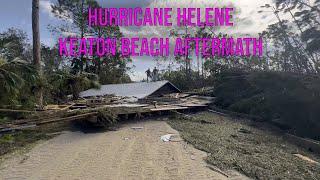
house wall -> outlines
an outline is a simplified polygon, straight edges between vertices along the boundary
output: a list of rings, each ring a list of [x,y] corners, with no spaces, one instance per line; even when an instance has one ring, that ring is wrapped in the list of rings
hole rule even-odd
[[[179,91],[171,85],[168,83],[166,84],[156,91],[149,96],[160,96],[166,94],[175,93],[179,93]]]

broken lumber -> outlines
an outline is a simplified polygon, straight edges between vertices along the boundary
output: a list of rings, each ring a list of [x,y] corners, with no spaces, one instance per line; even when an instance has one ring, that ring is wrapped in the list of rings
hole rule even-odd
[[[320,163],[309,158],[309,157],[299,154],[292,154],[295,156],[301,159],[310,163],[320,165]]]
[[[211,165],[207,165],[208,168],[223,175],[228,178],[229,176],[224,172],[218,168],[215,167]]]
[[[98,112],[93,112],[89,113],[83,114],[67,117],[63,118],[59,118],[47,120],[45,121],[41,121],[35,124],[38,125],[46,124],[54,122],[66,121],[70,121],[82,119],[87,117],[94,116],[98,114]]]
[[[0,133],[3,133],[17,130],[21,130],[29,128],[36,127],[36,125],[34,124],[32,125],[27,125],[12,127],[0,129]]]
[[[0,133],[3,132],[7,132],[16,130],[20,130],[28,128],[34,127],[45,124],[57,122],[66,121],[70,121],[79,120],[93,116],[95,116],[99,113],[97,112],[90,112],[92,113],[88,113],[77,115],[72,116],[68,117],[60,118],[55,118],[49,119],[42,121],[37,121],[33,122],[29,121],[30,124],[22,124],[24,125],[14,124],[9,125],[6,127],[0,128]]]
[[[1,112],[9,113],[7,112],[11,113],[9,112],[20,113],[34,113],[35,111],[26,110],[22,110],[8,109],[0,109],[0,113]]]
[[[229,116],[227,114],[220,112],[209,109],[208,110],[208,111],[213,113],[218,114],[224,116]]]

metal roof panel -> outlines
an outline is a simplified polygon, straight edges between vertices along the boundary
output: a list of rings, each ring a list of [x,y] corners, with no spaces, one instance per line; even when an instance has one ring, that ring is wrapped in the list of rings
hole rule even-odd
[[[180,92],[180,90],[173,85],[173,84],[168,81],[157,81],[155,82],[140,82],[136,83],[116,84],[102,85],[100,89],[91,89],[84,91],[80,93],[80,97],[84,97],[83,98],[87,97],[102,96],[109,95],[113,94],[117,96],[131,97],[135,97],[139,99],[145,98],[153,93],[168,83],[171,85]]]

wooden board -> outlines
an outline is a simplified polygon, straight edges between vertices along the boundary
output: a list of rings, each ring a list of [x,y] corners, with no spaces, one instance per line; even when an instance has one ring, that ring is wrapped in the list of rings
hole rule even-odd
[[[176,110],[189,109],[189,107],[184,107],[174,106],[171,106],[167,107],[162,107],[149,109],[154,112],[157,111],[163,111],[172,110]]]
[[[180,104],[177,106],[186,107],[208,107],[208,105],[200,104]]]

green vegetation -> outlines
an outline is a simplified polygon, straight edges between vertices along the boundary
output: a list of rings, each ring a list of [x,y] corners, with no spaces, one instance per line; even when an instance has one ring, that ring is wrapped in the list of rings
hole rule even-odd
[[[199,149],[209,153],[209,155],[205,161],[224,170],[234,169],[254,179],[320,179],[320,166],[315,164],[310,163],[293,155],[297,153],[308,157],[319,162],[320,158],[303,149],[289,143],[278,134],[276,129],[271,127],[266,124],[243,120],[234,120],[228,117],[221,116],[211,113],[204,112],[188,118],[175,117],[169,120],[169,124],[180,132],[182,138]]]
[[[119,51],[116,56],[100,57],[96,56],[90,57],[81,56],[72,58],[59,56],[57,47],[48,47],[43,44],[39,45],[40,57],[38,57],[38,53],[33,52],[32,45],[23,30],[11,28],[0,33],[0,106],[21,106],[25,109],[34,108],[36,105],[41,108],[42,103],[45,105],[49,103],[62,103],[68,100],[67,96],[72,94],[74,99],[77,99],[81,91],[91,88],[98,88],[100,84],[115,83],[132,82],[127,73],[130,68],[126,65],[132,59],[122,57]],[[58,1],[52,5],[52,12],[58,19],[65,20],[63,24],[48,27],[54,35],[63,36],[69,36],[68,33],[76,37],[92,36],[120,38],[123,36],[118,27],[89,27],[87,21],[87,11],[88,6],[100,6],[95,0],[68,0],[64,1]],[[38,23],[36,10],[32,17],[34,23]],[[36,35],[39,30],[35,26],[32,33]],[[35,0],[32,7],[37,6],[37,0]],[[38,50],[38,45],[34,45]],[[66,20],[67,19],[72,19],[72,21]],[[36,41],[40,40],[36,38]]]
[[[170,59],[166,58],[164,60],[176,60],[180,66],[180,70],[172,71],[169,65],[169,70],[163,73],[162,77],[176,83],[178,87],[184,90],[191,90],[195,88],[208,87],[213,87],[214,91],[210,94],[218,98],[215,104],[221,108],[229,110],[258,116],[268,121],[275,120],[290,127],[290,132],[302,136],[320,140],[320,113],[319,109],[320,105],[320,75],[319,77],[320,58],[319,54],[320,50],[319,42],[320,38],[320,28],[319,14],[320,1],[316,1],[312,3],[296,0],[284,1],[286,0],[277,0],[272,4],[265,4],[259,8],[259,12],[274,16],[277,21],[268,25],[268,28],[259,34],[264,40],[265,47],[264,51],[265,55],[261,58],[250,56],[234,57],[236,56],[221,57],[217,56],[213,57],[201,57],[197,59],[197,70],[192,69],[192,64],[189,57],[175,57]],[[199,37],[203,38],[224,37],[228,37],[228,34],[221,33],[217,27],[206,27],[194,29],[189,27],[182,27],[179,29],[173,29],[170,34],[174,37]],[[285,13],[288,17],[283,17]],[[213,49],[208,49],[209,52]]]
[[[100,84],[129,82],[131,81],[127,73],[129,69],[126,64],[131,61],[130,58],[124,58],[120,56],[120,52],[115,57],[78,57],[72,58],[60,57],[56,47],[49,47],[42,44],[32,44],[23,30],[11,28],[0,33],[0,108],[14,109],[33,110],[47,104],[63,104],[71,99],[67,96],[71,94],[73,99],[77,99],[81,91],[91,88],[99,88]],[[113,27],[93,28],[88,26],[87,19],[86,10],[89,5],[99,6],[97,2],[92,0],[67,0],[65,1],[57,1],[52,8],[55,15],[60,19],[71,18],[73,21],[67,21],[59,26],[49,27],[53,34],[59,36],[67,36],[66,32],[71,33],[75,36],[80,37],[88,36],[111,37],[118,38],[122,37],[119,27]],[[70,128],[70,124],[66,123],[56,123],[58,124],[46,125],[29,130],[18,131],[11,134],[0,134],[0,156],[11,152],[17,149],[24,148],[29,144],[34,143],[39,140],[51,138],[50,133]],[[14,119],[18,119],[27,117],[25,113],[7,112],[0,112],[0,125],[9,123]],[[32,13],[32,19],[35,24],[39,24],[39,19],[36,14],[39,14],[39,0],[33,0],[32,7],[35,13]],[[99,118],[103,120],[110,120],[110,124],[114,123],[115,119],[106,113],[99,113]],[[36,37],[39,30],[36,26],[33,29],[33,35]],[[33,46],[40,51],[40,58],[38,53],[33,52]],[[68,17],[60,16],[61,14],[68,15]],[[38,43],[41,41],[37,38],[35,39]]]
[[[46,140],[51,138],[58,134],[63,130],[66,130],[71,129],[69,123],[58,123],[54,124],[51,124],[45,125],[41,128],[37,128],[19,131],[15,133],[11,134],[1,134],[0,137],[0,156],[10,153],[16,150],[20,150],[21,149],[26,148],[32,144],[33,144],[40,140]]]
[[[159,64],[162,60],[169,61],[168,67],[162,71],[161,78],[170,81],[182,90],[192,90],[196,88],[201,92],[202,87],[213,87],[209,95],[216,97],[215,105],[221,108],[242,113],[258,116],[267,121],[279,120],[290,127],[290,133],[315,139],[320,140],[320,75],[320,23],[319,19],[320,9],[320,0],[311,3],[299,0],[276,0],[271,4],[264,4],[258,12],[273,16],[278,20],[270,25],[258,35],[263,38],[265,46],[263,57],[244,56],[240,57],[231,56],[225,57],[199,57],[193,62],[193,56],[158,57]],[[36,43],[31,44],[24,31],[12,28],[0,33],[0,108],[25,109],[35,109],[47,104],[62,104],[69,100],[68,95],[72,95],[72,99],[77,99],[81,91],[91,88],[97,88],[102,84],[132,82],[128,75],[130,58],[121,56],[121,51],[114,56],[97,57],[98,55],[74,57],[60,57],[56,47],[48,47],[40,43],[38,26],[39,22],[39,0],[33,0],[33,33]],[[297,147],[287,143],[279,136],[267,129],[256,128],[243,121],[236,121],[206,113],[198,115],[194,119],[182,120],[178,118],[171,120],[170,124],[181,132],[183,137],[198,148],[211,153],[206,161],[224,169],[234,168],[251,177],[258,179],[320,179],[320,168],[293,156],[292,153],[300,153],[319,161],[319,158]],[[118,26],[90,27],[87,21],[88,16],[87,11],[88,6],[99,7],[99,3],[94,0],[59,0],[52,3],[52,13],[63,23],[48,27],[53,35],[58,37],[96,37],[120,39],[123,35]],[[19,131],[13,134],[0,135],[0,155],[10,152],[17,147],[23,147],[38,140],[52,137],[47,133],[59,131],[60,127],[43,126],[43,128]],[[171,29],[167,34],[172,38],[197,37],[201,38],[228,37],[219,27],[181,27]],[[98,120],[112,126],[117,121],[112,112],[100,111],[98,115]],[[0,118],[0,124],[8,123],[13,119],[24,117],[24,113],[1,113]],[[251,122],[253,126],[267,127],[268,125]],[[240,23],[240,19],[235,18],[236,24]],[[190,44],[191,48],[195,48],[195,44]],[[118,107],[117,111],[126,111]],[[37,50],[33,51],[32,44]]]
[[[0,100],[1,104],[14,104],[18,102],[22,102],[23,103],[26,97],[25,95],[23,94],[27,92],[25,90],[24,93],[18,90],[24,88],[29,87],[34,83],[35,83],[38,78],[34,72],[35,72],[31,65],[22,60],[17,59],[10,61],[5,61],[4,59],[0,59],[0,94],[4,95],[0,96]],[[24,105],[28,106],[27,105],[26,102]],[[31,88],[28,90],[31,91]]]
[[[319,120],[320,116],[319,108],[320,96],[320,77],[312,75],[301,75],[277,72],[246,72],[233,69],[234,70],[224,71],[216,75],[214,95],[217,98],[215,104],[220,107],[233,111],[259,116],[268,121],[275,120],[279,120],[291,128],[291,133],[319,140],[320,138],[319,134],[320,124]]]

